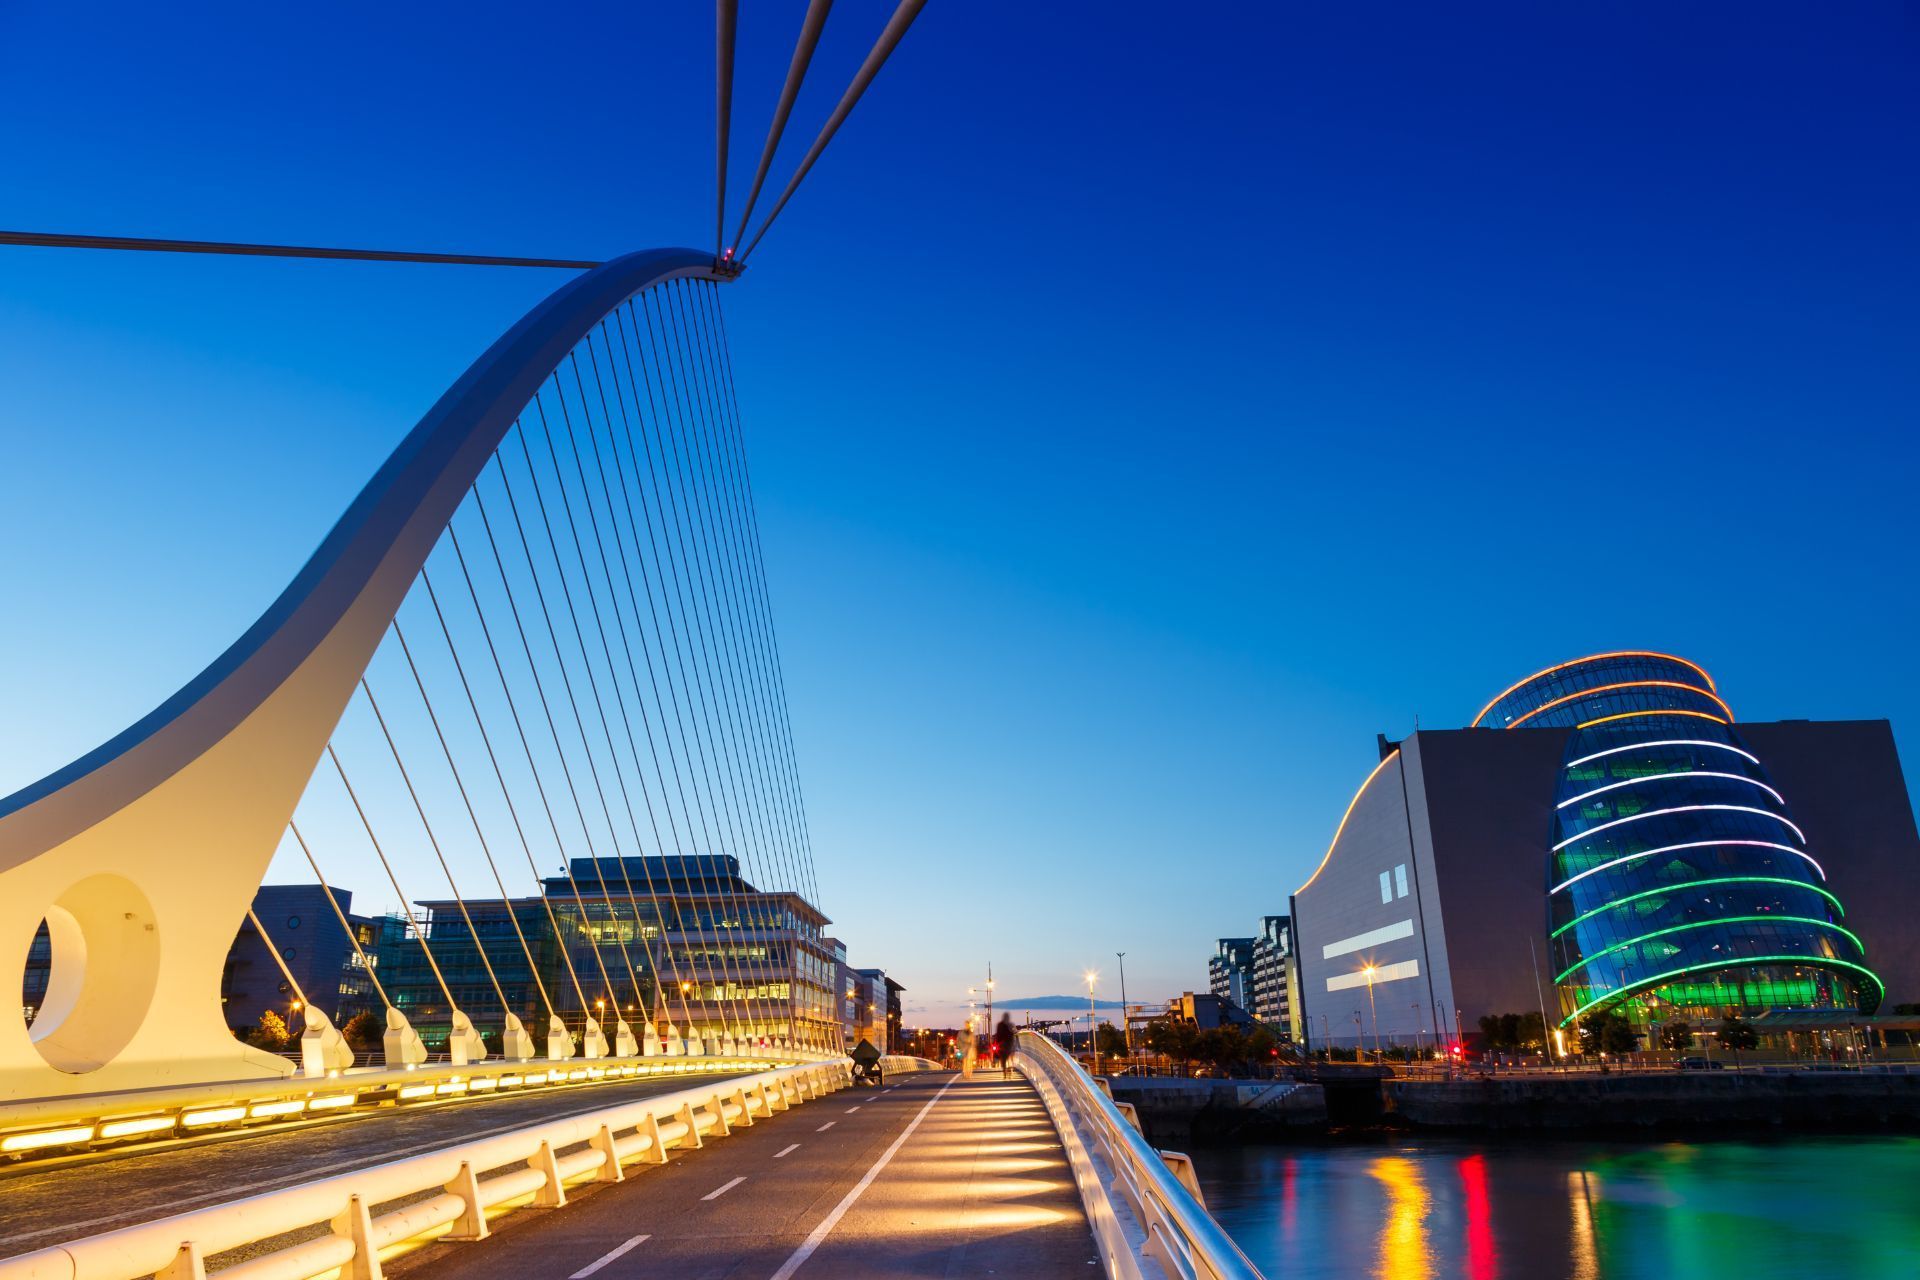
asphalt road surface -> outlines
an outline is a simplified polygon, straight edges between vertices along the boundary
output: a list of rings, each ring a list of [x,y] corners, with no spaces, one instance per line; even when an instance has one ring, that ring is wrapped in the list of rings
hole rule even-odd
[[[464,1098],[457,1101],[388,1108],[319,1121],[204,1136],[147,1149],[134,1148],[79,1160],[0,1167],[0,1257],[23,1253],[212,1204],[400,1158],[545,1120],[593,1110],[739,1073],[714,1073],[592,1083],[535,1092]]]

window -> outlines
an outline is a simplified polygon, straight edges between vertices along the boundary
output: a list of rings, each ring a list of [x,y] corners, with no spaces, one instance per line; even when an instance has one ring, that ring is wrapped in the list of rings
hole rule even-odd
[[[1394,873],[1396,886],[1396,896],[1404,898],[1408,893],[1407,869],[1405,864],[1400,864],[1395,867]]]
[[[1388,871],[1382,871],[1379,875],[1380,894],[1382,903],[1390,903],[1393,899],[1392,888]]]

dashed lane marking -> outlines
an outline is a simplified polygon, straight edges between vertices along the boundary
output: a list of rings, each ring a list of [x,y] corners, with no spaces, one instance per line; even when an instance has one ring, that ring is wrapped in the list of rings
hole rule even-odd
[[[702,1197],[703,1202],[715,1200],[747,1179],[742,1175],[734,1178]]]
[[[568,1280],[585,1280],[610,1263],[618,1259],[638,1245],[650,1238],[646,1233],[634,1236],[570,1276]]]

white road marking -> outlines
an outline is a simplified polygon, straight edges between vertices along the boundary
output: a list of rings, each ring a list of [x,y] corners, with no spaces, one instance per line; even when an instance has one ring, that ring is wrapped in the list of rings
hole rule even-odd
[[[832,1127],[837,1122],[833,1121],[829,1121],[818,1127],[817,1132],[824,1132]]]
[[[957,1081],[955,1076],[918,1113],[894,1141],[839,1203],[808,1236],[770,1280],[789,1280],[809,1258],[917,1128],[934,1106]]]
[[[702,1197],[702,1201],[713,1201],[746,1180],[745,1175],[734,1178]]]
[[[650,1238],[646,1233],[631,1238],[580,1270],[573,1273],[568,1280],[585,1280],[608,1264],[618,1259],[639,1244]]]
[[[850,1106],[847,1110],[847,1114],[851,1114],[861,1109],[861,1105]]]
[[[799,1148],[800,1143],[793,1143],[775,1154],[774,1159],[782,1158]]]

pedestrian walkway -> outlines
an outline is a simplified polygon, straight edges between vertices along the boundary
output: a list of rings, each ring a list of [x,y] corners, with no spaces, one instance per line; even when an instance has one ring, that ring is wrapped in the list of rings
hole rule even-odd
[[[672,1157],[664,1166],[629,1165],[622,1183],[570,1189],[568,1207],[514,1214],[483,1242],[439,1242],[387,1264],[389,1280],[523,1280],[530,1276],[580,1280],[770,1280],[912,1280],[918,1278],[1094,1276],[1100,1273],[1092,1235],[1059,1139],[1035,1091],[1023,1078],[992,1074],[967,1081],[944,1073],[891,1078],[882,1089],[845,1089]]]
[[[1060,1141],[1034,1088],[1018,1075],[1004,1080],[995,1073],[951,1082],[919,1117],[894,1154],[805,1262],[801,1275],[860,1280],[905,1277],[1086,1276],[1099,1262],[1086,1216]]]

